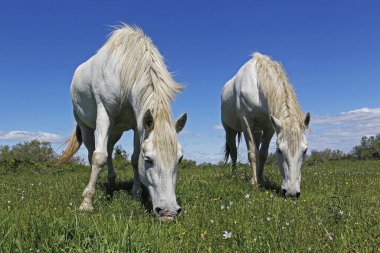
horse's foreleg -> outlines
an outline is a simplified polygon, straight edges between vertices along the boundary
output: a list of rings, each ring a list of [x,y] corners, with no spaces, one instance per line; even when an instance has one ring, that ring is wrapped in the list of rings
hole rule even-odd
[[[247,147],[248,153],[248,157],[249,161],[252,171],[252,175],[251,184],[255,186],[259,185],[258,184],[258,181],[256,171],[256,146],[254,138],[253,139],[252,129],[251,125],[248,122],[246,118],[243,118],[242,122],[243,127],[243,131]]]
[[[111,185],[115,185],[116,176],[117,176],[114,170],[113,164],[112,157],[114,146],[119,139],[121,138],[122,134],[123,133],[117,133],[119,134],[114,134],[110,135],[110,137],[108,141],[107,149],[108,157],[107,161],[108,173],[108,177],[107,175],[108,180]]]
[[[107,152],[107,147],[109,131],[110,121],[106,111],[104,107],[100,105],[97,109],[96,129],[97,141],[92,157],[92,169],[90,178],[89,182],[87,186],[84,190],[82,195],[84,199],[82,203],[79,208],[80,210],[89,211],[93,211],[92,198],[95,193],[95,185],[99,174],[103,166],[106,164],[108,155]]]
[[[137,130],[135,130],[134,135],[134,150],[131,159],[132,166],[134,171],[134,180],[133,184],[132,193],[137,199],[141,200],[141,183],[138,170],[138,163],[140,151],[140,144],[139,135]]]
[[[263,132],[262,141],[259,153],[259,161],[257,169],[257,174],[259,181],[260,184],[264,183],[264,174],[263,176],[264,166],[268,156],[268,151],[270,143],[270,142],[274,133],[273,129],[271,128],[269,129],[268,129]]]
[[[262,141],[262,131],[258,131],[260,132],[253,132],[253,135],[255,147],[256,154],[255,152],[256,158],[256,173],[259,180],[259,178],[258,169],[260,164],[260,160],[261,158],[259,154],[260,146],[260,145]]]

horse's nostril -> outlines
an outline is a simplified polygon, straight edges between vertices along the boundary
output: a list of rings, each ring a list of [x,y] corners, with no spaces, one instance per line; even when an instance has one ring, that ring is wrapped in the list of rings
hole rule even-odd
[[[178,216],[181,212],[181,208],[178,208],[177,210],[177,214]]]
[[[296,193],[296,198],[298,199],[300,197],[301,193],[299,192]]]
[[[161,210],[162,212],[162,208],[158,207],[157,208],[156,206],[155,211],[158,215],[160,212]]]

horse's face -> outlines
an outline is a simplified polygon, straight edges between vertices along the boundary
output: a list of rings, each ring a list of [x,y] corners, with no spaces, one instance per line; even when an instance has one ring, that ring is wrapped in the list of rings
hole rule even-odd
[[[304,133],[304,129],[301,129],[302,133],[298,135],[286,135],[282,128],[281,122],[277,118],[272,117],[272,122],[275,128],[277,135],[277,139],[276,143],[277,147],[277,161],[283,181],[282,180],[281,192],[284,196],[299,197],[301,193],[300,189],[301,179],[301,167],[308,148],[307,141]],[[305,119],[305,127],[309,127],[308,126],[310,119],[310,114],[308,113]],[[291,139],[290,137],[294,137],[297,136],[297,141]]]
[[[171,220],[180,213],[181,209],[179,205],[177,204],[175,191],[178,165],[181,161],[183,156],[181,145],[177,142],[177,147],[171,150],[177,150],[164,160],[161,155],[161,150],[157,150],[154,144],[155,138],[153,118],[148,110],[144,117],[144,126],[146,134],[141,145],[139,160],[139,174],[141,182],[146,186],[149,192],[153,207],[154,212],[161,220]],[[177,121],[175,127],[176,134],[180,132],[185,125],[188,116],[184,113]]]

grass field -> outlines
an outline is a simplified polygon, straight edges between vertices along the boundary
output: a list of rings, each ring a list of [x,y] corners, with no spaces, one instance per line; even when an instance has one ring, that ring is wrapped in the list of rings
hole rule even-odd
[[[73,170],[61,168],[57,169],[41,168],[37,170],[16,174],[10,173],[0,176],[0,252],[7,252],[380,252],[380,161],[339,161],[311,167],[305,166],[302,172],[301,198],[297,201],[280,197],[276,190],[281,181],[276,167],[267,167],[265,172],[270,183],[266,188],[254,189],[248,184],[250,173],[247,166],[240,166],[237,178],[232,179],[228,166],[219,166],[180,168],[177,186],[177,197],[183,211],[175,222],[161,223],[147,210],[146,206],[135,200],[130,194],[132,175],[132,168],[117,168],[118,178],[117,186],[112,190],[107,183],[105,170],[100,176],[94,201],[95,209],[94,213],[82,213],[76,210],[82,200],[81,193],[89,179],[89,168],[85,167]]]

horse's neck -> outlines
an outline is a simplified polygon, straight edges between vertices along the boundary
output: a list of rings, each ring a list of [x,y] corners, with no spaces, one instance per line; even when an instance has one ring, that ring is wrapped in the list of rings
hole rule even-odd
[[[267,102],[272,103],[268,105],[270,109],[272,115],[286,124],[294,124],[294,123],[299,121],[297,114],[300,110],[299,106],[292,94],[291,94],[286,91],[286,87],[282,87],[280,90],[281,94],[279,95],[280,99],[276,101],[269,101]]]

